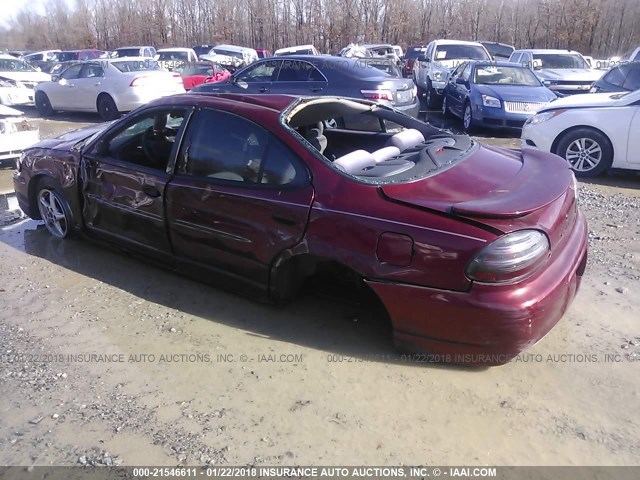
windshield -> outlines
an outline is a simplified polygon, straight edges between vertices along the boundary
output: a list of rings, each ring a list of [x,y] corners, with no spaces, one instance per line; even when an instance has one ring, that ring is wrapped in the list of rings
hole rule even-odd
[[[508,46],[496,44],[484,44],[485,47],[489,52],[492,56],[497,57],[508,59],[510,57],[514,50],[513,48]]]
[[[530,69],[521,67],[510,67],[490,65],[492,66],[477,66],[475,70],[474,83],[488,85],[495,85],[530,86],[541,86],[540,82]]]
[[[116,50],[115,55],[117,57],[136,57],[140,56],[140,49],[138,48],[123,48],[125,49],[120,49]]]
[[[67,61],[78,60],[79,56],[78,52],[58,52],[60,53],[56,53],[56,57],[59,62],[63,62]]]
[[[313,51],[312,50],[308,48],[303,48],[305,49],[300,49],[288,51],[280,52],[279,51],[278,56],[297,55],[312,55]]]
[[[411,47],[409,48],[408,48],[405,54],[405,59],[415,59],[420,55],[425,53],[426,51],[426,47]]]
[[[32,72],[36,71],[35,69],[25,62],[21,60],[17,59],[0,59],[0,71],[5,72]]]
[[[177,69],[174,71],[181,73],[182,76],[193,76],[197,75],[206,76],[213,76],[214,72],[214,68],[212,64],[205,64],[201,65],[192,65],[186,66],[181,69]]]
[[[162,61],[168,61],[175,60],[188,61],[188,52],[172,51],[169,52],[158,52],[158,56],[157,60]]]
[[[361,63],[363,67],[367,67],[381,71],[395,77],[400,77],[400,73],[397,67],[391,62],[383,62],[377,61],[379,62],[372,61],[362,60],[358,62]]]
[[[533,60],[540,60],[541,64],[541,68],[552,69],[570,69],[574,68],[581,69],[587,69],[590,67],[583,58],[577,54],[533,54]]]
[[[489,57],[483,47],[471,45],[439,45],[436,49],[435,56],[436,60],[466,59],[483,60],[489,60]]]
[[[238,58],[242,60],[244,55],[240,52],[232,51],[218,48],[214,48],[208,53],[211,54],[215,54],[224,55],[226,56]]]
[[[124,73],[128,72],[132,72],[152,70],[161,70],[160,65],[156,61],[150,60],[130,60],[126,61],[115,61],[110,63],[120,71]]]

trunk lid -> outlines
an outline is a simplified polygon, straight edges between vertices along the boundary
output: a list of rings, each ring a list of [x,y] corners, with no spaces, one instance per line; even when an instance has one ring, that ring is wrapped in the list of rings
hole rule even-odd
[[[408,183],[384,185],[380,187],[385,196],[400,203],[437,211],[451,215],[475,218],[498,219],[510,219],[525,216],[552,203],[564,194],[573,182],[573,175],[566,161],[557,156],[529,149],[520,152],[494,147],[482,146],[473,155],[447,170],[427,178]]]

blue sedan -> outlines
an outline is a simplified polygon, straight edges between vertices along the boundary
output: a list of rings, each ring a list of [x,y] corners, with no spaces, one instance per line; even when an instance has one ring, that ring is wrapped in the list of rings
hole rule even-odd
[[[442,110],[444,117],[452,114],[462,118],[465,131],[469,131],[478,126],[494,128],[520,129],[528,118],[538,110],[557,97],[552,91],[545,87],[530,69],[520,64],[505,62],[468,61],[459,65],[450,75],[444,91]]]

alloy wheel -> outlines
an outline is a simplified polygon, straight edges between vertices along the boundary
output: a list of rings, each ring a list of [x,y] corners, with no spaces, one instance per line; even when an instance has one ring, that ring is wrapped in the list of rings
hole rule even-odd
[[[595,140],[588,138],[578,138],[569,145],[566,150],[565,157],[573,169],[580,172],[585,172],[596,168],[602,159],[603,152],[601,146]]]
[[[464,112],[463,125],[466,131],[470,128],[472,120],[472,113],[470,105],[466,105]]]
[[[69,227],[66,214],[62,203],[53,190],[43,189],[38,193],[38,207],[42,218],[48,231],[53,235],[59,238],[63,238],[67,235],[68,227]]]

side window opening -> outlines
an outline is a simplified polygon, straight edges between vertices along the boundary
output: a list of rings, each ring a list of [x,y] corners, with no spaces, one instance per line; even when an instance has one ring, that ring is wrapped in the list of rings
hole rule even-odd
[[[176,137],[186,116],[186,109],[173,109],[169,110],[155,110],[144,114],[135,118],[127,125],[114,134],[106,141],[98,143],[93,153],[100,157],[106,157],[144,167],[165,171],[175,144]]]
[[[270,133],[256,124],[236,115],[213,110],[201,110],[190,128],[178,168],[178,174],[211,179],[236,182],[247,185],[268,185],[279,186],[295,184],[305,181],[306,175],[304,169],[291,151]],[[224,125],[224,129],[218,126]]]

